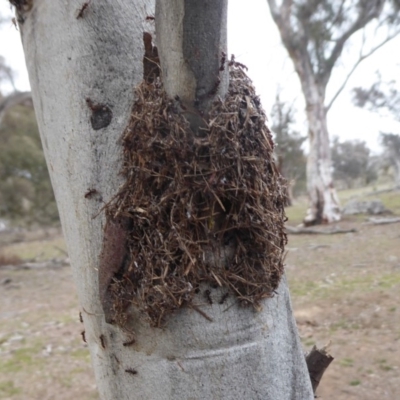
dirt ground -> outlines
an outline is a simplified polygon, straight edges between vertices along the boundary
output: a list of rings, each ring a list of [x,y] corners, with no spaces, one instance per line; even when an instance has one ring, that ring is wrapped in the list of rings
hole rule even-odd
[[[322,346],[330,342],[330,353],[336,358],[324,376],[317,394],[319,398],[329,400],[353,400],[400,399],[400,245],[400,223],[385,225],[369,225],[364,223],[364,218],[353,217],[344,219],[338,226],[358,229],[355,233],[331,235],[290,235],[286,263],[286,269],[292,296],[292,300],[300,334],[305,350],[310,350],[314,344]],[[24,400],[29,399],[85,400],[98,399],[87,347],[81,337],[82,326],[79,320],[79,308],[70,267],[54,263],[53,267],[32,268],[0,267],[0,399]],[[0,253],[19,256],[26,259],[35,257],[42,260],[54,257],[64,257],[65,246],[60,233],[52,231],[36,240],[0,245]],[[400,195],[397,199],[400,208]]]

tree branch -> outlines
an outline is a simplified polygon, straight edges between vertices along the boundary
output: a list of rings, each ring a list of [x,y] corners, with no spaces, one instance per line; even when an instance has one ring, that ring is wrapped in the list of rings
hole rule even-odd
[[[378,1],[374,8],[372,9],[365,7],[363,7],[358,17],[354,23],[336,40],[336,44],[333,49],[330,56],[327,59],[325,63],[325,69],[321,75],[322,80],[327,82],[331,74],[333,68],[336,62],[340,56],[343,50],[343,48],[347,40],[356,32],[361,29],[365,26],[373,19],[379,17],[384,5],[384,1]]]
[[[327,107],[326,106],[326,111],[330,111],[329,110],[334,102],[343,90],[347,84],[347,83],[352,75],[355,71],[360,63],[364,60],[370,56],[383,46],[385,44],[394,38],[399,34],[400,34],[400,30],[397,30],[396,32],[391,35],[390,35],[383,41],[379,44],[373,48],[366,54],[362,55],[363,54],[360,54],[359,58],[350,71],[341,85],[338,90],[332,98]]]

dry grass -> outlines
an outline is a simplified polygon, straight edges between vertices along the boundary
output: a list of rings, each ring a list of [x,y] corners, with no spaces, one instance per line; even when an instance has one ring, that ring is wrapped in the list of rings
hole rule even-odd
[[[318,390],[318,395],[325,400],[356,400],[395,399],[400,398],[400,353],[400,307],[398,303],[400,288],[400,269],[399,224],[380,226],[363,225],[361,220],[354,218],[341,223],[343,227],[356,227],[359,232],[344,235],[320,236],[289,235],[289,251],[286,261],[286,271],[292,296],[293,305],[303,344],[308,351],[315,343],[321,346],[332,341],[330,352],[336,358],[327,371]],[[88,400],[97,398],[93,374],[86,345],[81,340],[82,327],[78,316],[79,308],[70,269],[61,268],[48,270],[16,271],[0,269],[0,281],[12,281],[0,288],[0,398],[12,400],[39,399],[68,400],[72,398]],[[37,242],[35,252],[47,254],[55,245],[59,246],[61,239],[57,237],[52,240]],[[395,208],[400,206],[400,197],[389,197]],[[10,254],[9,247],[2,249]]]

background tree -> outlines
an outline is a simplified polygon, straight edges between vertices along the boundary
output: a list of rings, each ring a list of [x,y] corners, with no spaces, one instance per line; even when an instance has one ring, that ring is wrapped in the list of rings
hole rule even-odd
[[[0,148],[0,217],[24,223],[35,223],[46,224],[58,222],[58,214],[40,139],[35,116],[32,107],[17,106],[8,111],[0,127],[0,140],[2,144]]]
[[[288,180],[288,205],[290,205],[294,196],[305,190],[306,176],[306,156],[303,151],[302,146],[306,138],[293,128],[295,121],[295,112],[292,106],[282,101],[278,93],[275,102],[271,111],[271,129],[273,133],[276,146],[275,151],[278,162],[278,167],[283,176]]]
[[[394,180],[396,188],[400,188],[400,134],[385,133],[381,133],[381,142],[384,149],[383,159],[387,162],[387,166],[391,167],[393,170]]]
[[[398,34],[399,4],[397,0],[388,1],[364,0],[353,1],[307,0],[282,0],[278,6],[277,0],[268,0],[272,16],[278,27],[282,41],[293,63],[300,81],[306,105],[306,110],[309,128],[310,149],[307,167],[307,182],[310,205],[304,223],[308,225],[333,222],[340,219],[339,202],[332,182],[331,161],[327,123],[327,114],[333,103],[341,92],[352,74],[361,62]],[[329,102],[326,102],[326,91],[333,69],[350,38],[357,32],[370,25],[374,20],[376,31],[385,36],[380,43],[365,51],[365,41],[364,39],[358,58],[342,84]]]
[[[392,81],[387,83],[383,82],[379,74],[376,82],[372,84],[370,88],[364,88],[358,87],[353,90],[354,95],[353,100],[356,105],[360,107],[364,107],[375,112],[385,112],[390,114],[395,121],[400,121],[400,93],[396,86],[396,82]],[[384,151],[381,165],[385,168],[392,168],[394,173],[394,179],[396,187],[400,187],[400,135],[393,133],[381,133],[381,141]]]
[[[0,148],[0,217],[11,219],[20,223],[34,223],[49,224],[58,220],[58,215],[38,131],[30,92],[20,92],[16,90],[13,71],[7,64],[4,58],[0,56],[0,139],[2,144]],[[6,85],[13,90],[6,95],[1,89]]]
[[[358,184],[362,186],[371,182],[375,178],[376,180],[376,173],[372,167],[370,156],[370,151],[365,142],[358,140],[349,140],[340,142],[338,137],[335,137],[332,145],[332,163],[334,171],[334,175],[335,181],[342,182],[346,188],[350,188]]]
[[[131,308],[125,325],[111,324],[104,301],[104,291],[124,277],[115,274],[124,263],[127,237],[124,222],[106,223],[103,207],[114,197],[123,181],[120,171],[123,160],[120,138],[128,123],[135,96],[133,89],[142,81],[147,62],[156,62],[156,51],[148,36],[152,32],[153,2],[144,0],[117,2],[102,0],[83,3],[78,0],[64,3],[45,0],[10,1],[16,6],[21,33],[41,137],[52,180],[80,300],[84,324],[100,396],[105,399],[143,398],[154,399],[210,398],[215,397],[230,399],[261,397],[265,399],[313,399],[313,394],[292,313],[286,282],[282,280],[275,297],[262,301],[263,309],[258,313],[233,301],[222,304],[223,288],[215,289],[217,294],[212,306],[200,291],[196,298],[200,304],[208,304],[207,313],[184,308],[175,314],[163,330],[152,328]],[[226,46],[226,1],[205,0],[191,1],[175,0],[156,4],[157,42],[166,90],[177,110],[181,109],[193,129],[201,134],[204,119],[214,96],[225,97],[228,81],[226,69],[221,66]],[[253,124],[252,109],[245,99],[243,106],[247,113],[246,124]],[[215,223],[212,215],[206,216],[209,226]],[[211,185],[215,178],[211,175],[208,181]],[[198,137],[200,145],[205,138]]]
[[[23,104],[32,107],[32,103],[31,96],[30,92],[21,92],[16,89],[14,79],[14,74],[11,68],[7,64],[4,57],[0,56],[0,126],[5,115],[8,110],[15,106],[19,104]],[[5,83],[12,87],[12,91],[6,95],[1,90],[1,85]]]

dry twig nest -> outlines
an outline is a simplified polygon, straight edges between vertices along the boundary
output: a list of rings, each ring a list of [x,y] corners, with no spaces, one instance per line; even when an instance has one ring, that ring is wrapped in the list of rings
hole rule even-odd
[[[190,305],[201,283],[224,286],[244,305],[252,305],[259,309],[261,300],[272,296],[279,283],[283,270],[283,254],[286,237],[284,229],[284,210],[285,196],[284,183],[273,161],[273,144],[270,132],[265,124],[266,118],[251,82],[238,63],[231,63],[229,92],[224,101],[216,100],[204,122],[205,128],[194,134],[180,111],[179,99],[172,100],[167,97],[158,78],[151,84],[143,82],[137,89],[137,100],[133,107],[130,122],[123,136],[124,163],[122,174],[127,178],[115,199],[107,208],[108,219],[127,218],[131,221],[128,236],[129,260],[114,277],[110,289],[116,314],[123,314],[123,308],[130,304],[138,308],[153,326],[161,326],[169,314],[183,306]]]

